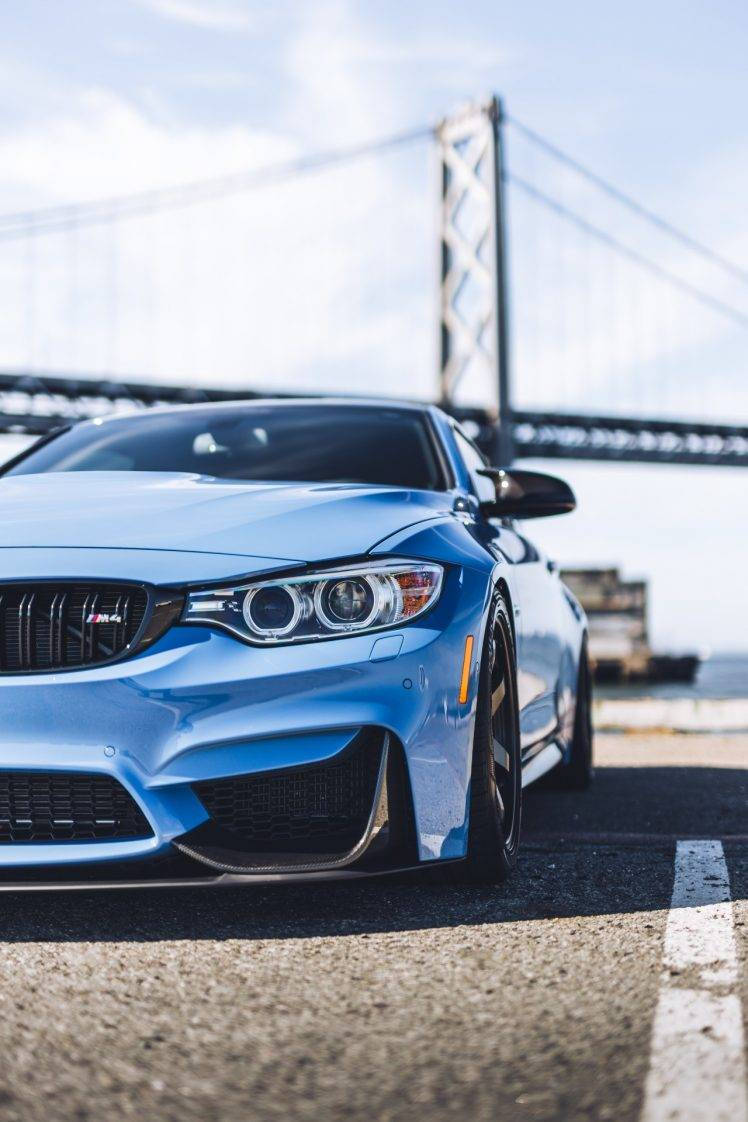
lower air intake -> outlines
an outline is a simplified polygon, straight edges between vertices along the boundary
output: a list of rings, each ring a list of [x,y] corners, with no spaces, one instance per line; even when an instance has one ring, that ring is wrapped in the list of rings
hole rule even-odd
[[[110,776],[62,772],[0,772],[0,843],[34,843],[144,838],[152,836],[152,830],[139,807],[122,785]]]
[[[281,771],[239,776],[196,783],[193,788],[214,822],[237,837],[246,847],[254,849],[292,850],[321,841],[327,852],[331,847],[343,851],[359,839],[364,831],[371,811],[382,753],[382,736],[375,730],[364,730],[343,753],[329,761]]]
[[[348,865],[365,851],[379,827],[386,803],[386,772],[389,738],[383,729],[363,729],[341,753],[327,761],[281,770],[199,782],[192,786],[209,815],[208,821],[174,842],[181,851],[218,869],[230,872],[308,871]]]

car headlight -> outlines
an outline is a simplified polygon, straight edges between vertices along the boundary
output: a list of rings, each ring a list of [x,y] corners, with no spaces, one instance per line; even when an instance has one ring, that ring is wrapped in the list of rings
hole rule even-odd
[[[184,622],[208,623],[222,628],[249,642],[273,644],[337,637],[399,625],[418,617],[437,601],[441,588],[443,569],[437,564],[407,561],[365,564],[238,586],[192,592],[188,594],[182,618]]]

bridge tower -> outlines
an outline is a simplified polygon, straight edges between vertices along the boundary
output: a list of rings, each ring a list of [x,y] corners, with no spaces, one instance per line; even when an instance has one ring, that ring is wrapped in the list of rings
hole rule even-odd
[[[494,462],[508,465],[513,458],[508,299],[503,144],[503,110],[501,100],[495,97],[486,102],[471,104],[440,122],[436,130],[440,170],[439,241],[439,390],[441,403],[451,411],[459,411],[460,399],[471,405],[482,402],[495,422]]]

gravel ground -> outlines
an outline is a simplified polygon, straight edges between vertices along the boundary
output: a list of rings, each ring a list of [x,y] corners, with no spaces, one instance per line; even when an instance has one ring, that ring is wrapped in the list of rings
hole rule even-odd
[[[385,881],[244,890],[4,895],[2,901],[2,999],[0,1023],[0,1118],[27,1121],[135,1116],[158,1120],[370,1119],[638,1119],[672,882],[674,838],[690,835],[724,838],[732,878],[741,955],[747,952],[748,828],[745,821],[748,745],[746,738],[672,737],[600,737],[595,789],[582,795],[531,790],[526,797],[525,844],[519,872],[509,885],[494,890],[450,888]]]

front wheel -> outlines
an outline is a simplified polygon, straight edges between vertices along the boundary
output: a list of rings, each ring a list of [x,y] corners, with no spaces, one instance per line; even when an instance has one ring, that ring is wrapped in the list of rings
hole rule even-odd
[[[474,736],[470,794],[468,849],[466,858],[450,867],[451,879],[471,883],[498,883],[505,880],[516,866],[520,834],[522,793],[520,743],[514,644],[509,610],[503,597],[497,595],[485,639],[480,668]]]

